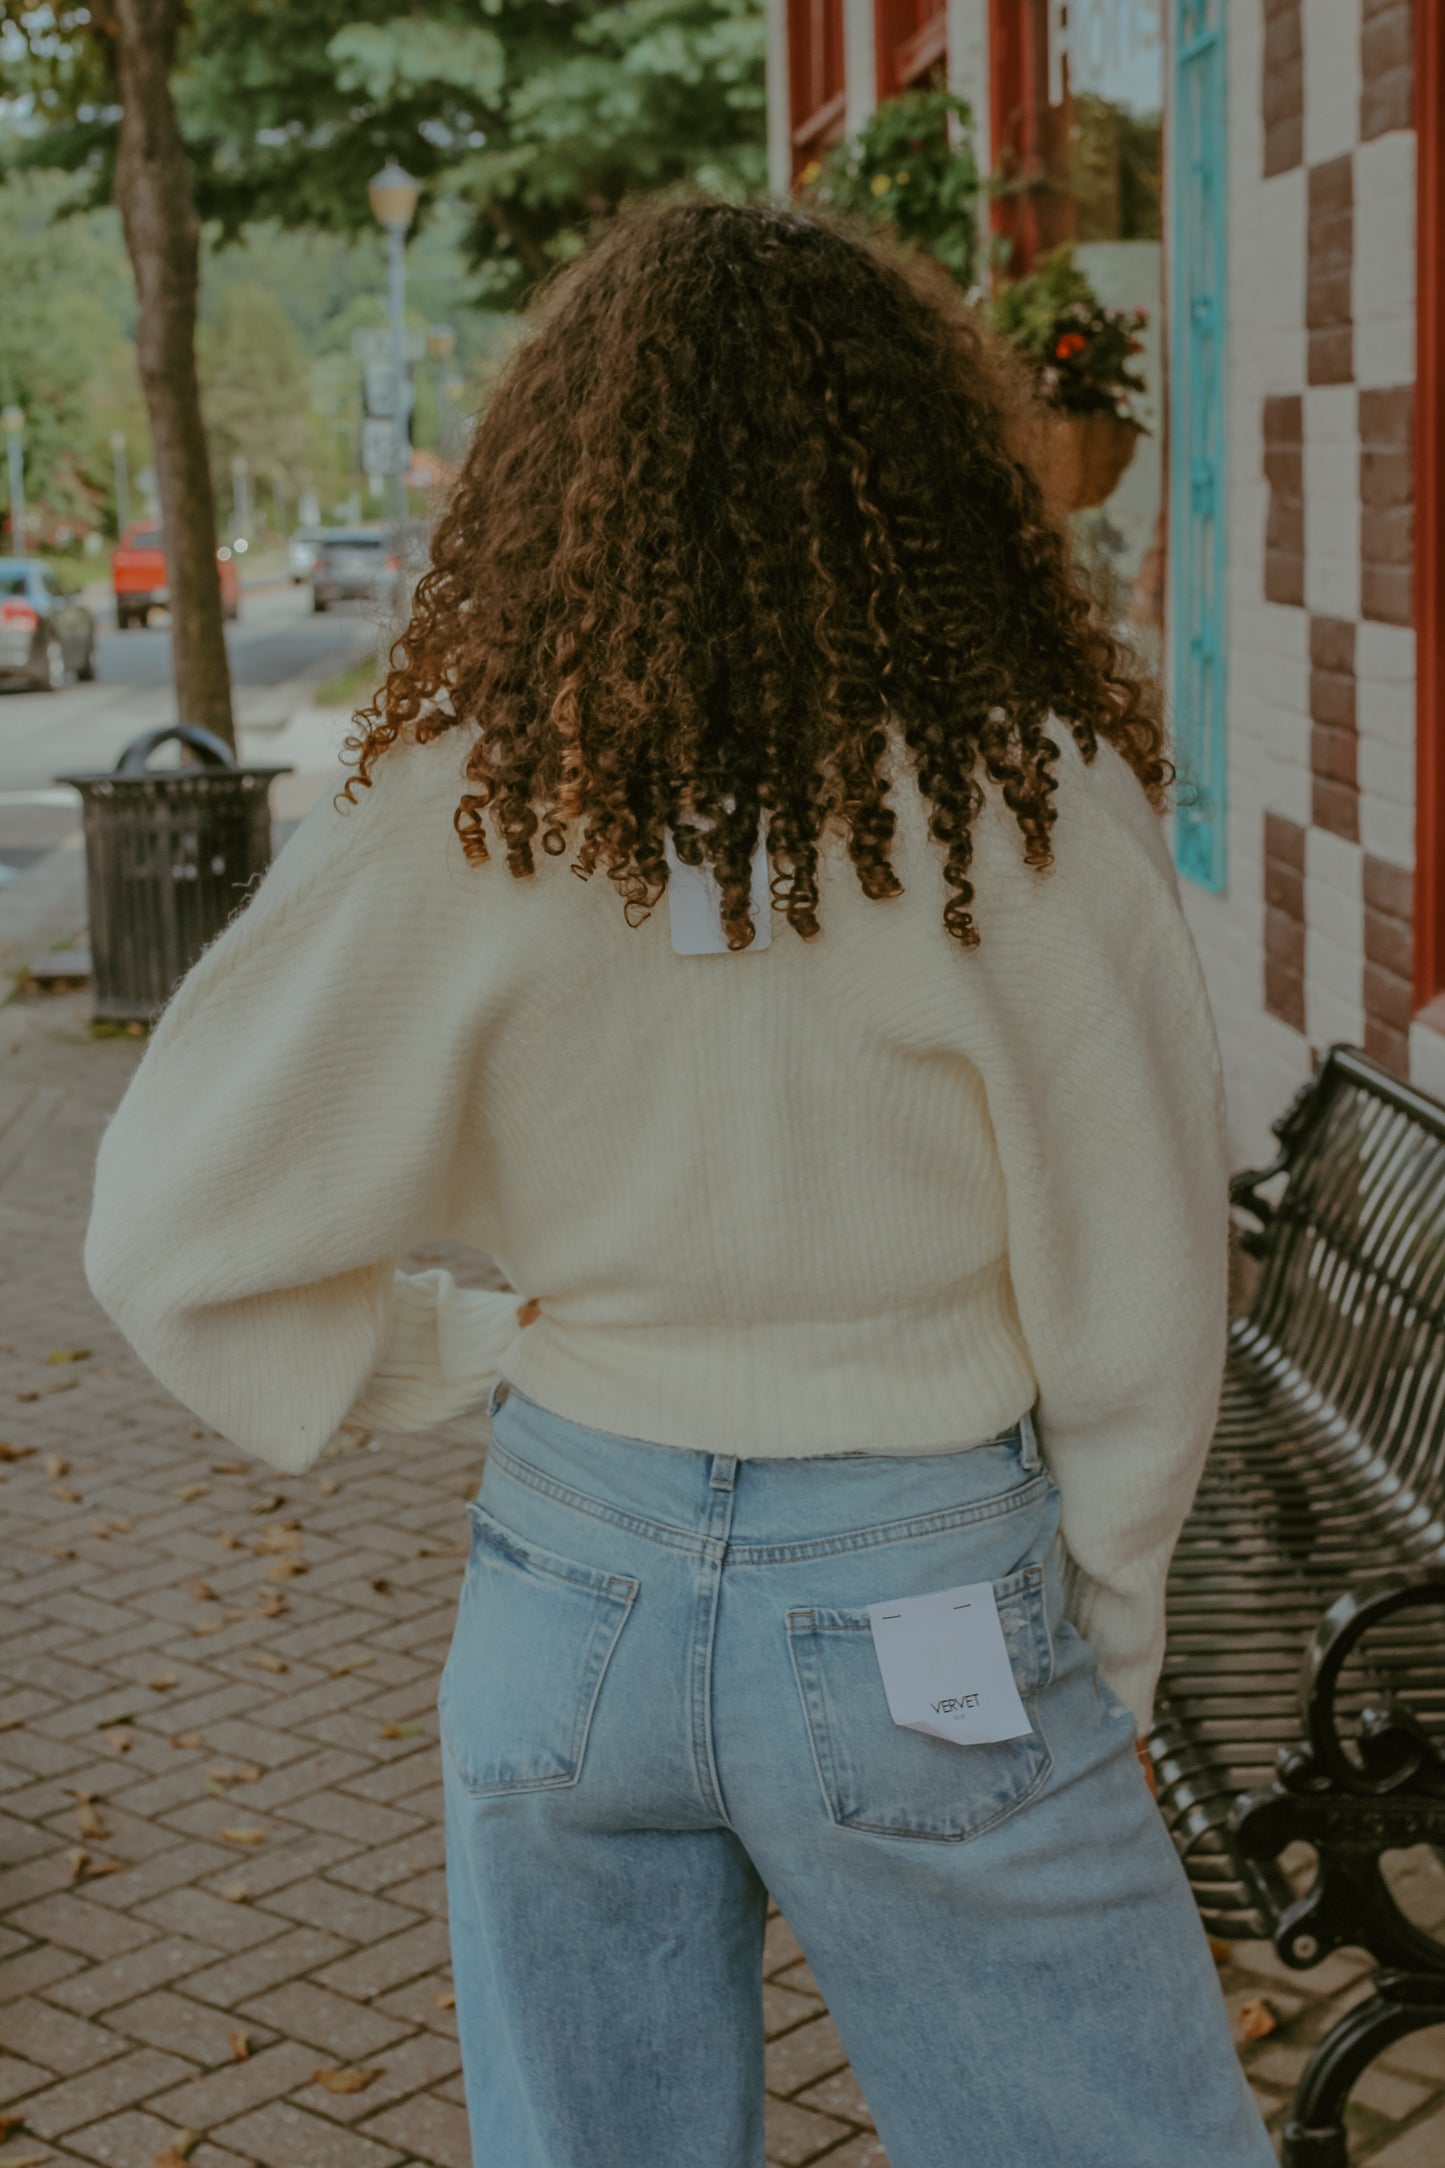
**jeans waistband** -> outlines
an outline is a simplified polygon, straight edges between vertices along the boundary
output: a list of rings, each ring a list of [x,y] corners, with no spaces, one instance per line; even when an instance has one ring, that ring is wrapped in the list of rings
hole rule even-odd
[[[1037,1435],[1031,1411],[994,1438],[969,1445],[918,1452],[843,1453],[836,1456],[747,1456],[673,1446],[589,1428],[539,1406],[502,1378],[488,1401],[495,1434],[489,1462],[498,1474],[544,1489],[561,1501],[685,1533],[714,1525],[720,1492],[733,1494],[730,1516],[735,1541],[772,1545],[852,1530],[1005,1511],[1043,1486]]]

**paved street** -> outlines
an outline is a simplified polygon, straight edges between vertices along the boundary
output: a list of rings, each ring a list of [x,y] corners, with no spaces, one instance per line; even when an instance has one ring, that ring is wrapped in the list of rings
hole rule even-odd
[[[139,1051],[135,1040],[90,1037],[84,994],[23,997],[0,1011],[0,1458],[8,1568],[0,1611],[0,2168],[69,2161],[128,2168],[468,2168],[469,2148],[449,1977],[435,1700],[484,1452],[484,1422],[465,1421],[425,1439],[349,1443],[297,1480],[243,1462],[152,1382],[92,1305],[78,1263],[95,1143]],[[778,2168],[887,2168],[839,2039],[785,1921],[772,1919],[766,1964],[770,2161]],[[1263,2002],[1275,2028],[1244,2050],[1260,2099],[1277,2125],[1311,2041],[1364,1986],[1361,1960],[1343,1953],[1310,1975],[1287,1975],[1265,1948],[1248,1948],[1224,1975],[1232,2011]],[[1376,2168],[1438,2168],[1445,2157],[1445,2032],[1402,2043],[1359,2086],[1352,2160]],[[1445,1922],[1445,1878],[1429,1859],[1406,1863],[1417,1918]],[[484,1259],[445,1259],[484,1280]],[[1119,2041],[1121,2082],[1128,2083],[1130,2042]]]
[[[0,690],[0,866],[26,867],[79,824],[77,794],[53,782],[57,774],[109,768],[130,738],[175,716],[168,628],[164,623],[117,632],[108,606],[99,606],[98,680],[92,684],[68,684],[59,694]],[[338,672],[368,651],[374,630],[358,605],[312,616],[308,588],[278,581],[244,592],[240,621],[226,628],[243,757],[268,760],[273,738],[312,685]]]

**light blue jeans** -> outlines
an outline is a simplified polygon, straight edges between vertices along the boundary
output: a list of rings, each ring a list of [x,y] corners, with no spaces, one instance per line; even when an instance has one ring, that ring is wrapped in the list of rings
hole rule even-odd
[[[1025,1424],[983,1447],[926,1454],[759,1460],[673,1448],[586,1429],[543,1410],[504,1383],[493,1396],[494,1426],[450,1651],[440,1684],[451,1943],[474,2168],[764,2168],[761,1951],[768,1891],[791,1923],[836,2021],[893,2168],[1269,2168],[1275,2157],[1233,2049],[1215,1969],[1177,1857],[1135,1759],[1132,1723],[1061,1607],[1058,1495]],[[871,1640],[868,1603],[991,1580],[1032,1733],[997,1745],[956,1745],[892,1723]]]

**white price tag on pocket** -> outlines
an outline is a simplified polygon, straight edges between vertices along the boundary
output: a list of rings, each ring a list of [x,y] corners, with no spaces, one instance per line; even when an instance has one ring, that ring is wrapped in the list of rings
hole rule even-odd
[[[1011,1667],[992,1584],[985,1582],[868,1606],[874,1644],[891,1715],[896,1724],[959,1744],[980,1744],[1024,1736],[1032,1731]]]

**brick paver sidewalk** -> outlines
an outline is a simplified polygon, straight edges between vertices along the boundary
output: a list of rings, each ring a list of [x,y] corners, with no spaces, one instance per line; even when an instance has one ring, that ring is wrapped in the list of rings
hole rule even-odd
[[[85,995],[38,997],[0,1010],[0,1430],[6,1565],[0,1648],[0,2168],[53,2161],[196,2168],[466,2168],[471,2160],[450,1990],[434,1701],[469,1534],[462,1505],[481,1475],[476,1424],[375,1449],[353,1441],[297,1480],[245,1463],[150,1381],[91,1302],[78,1263],[95,1142],[138,1052],[135,1041],[90,1038]],[[772,2163],[887,2168],[835,2030],[784,1920],[772,1918],[765,1961]],[[1363,1962],[1342,1954],[1309,1976],[1287,1975],[1264,1948],[1225,1974],[1232,2006],[1267,1997],[1277,2029],[1245,2050],[1265,2110],[1277,2119],[1310,2042],[1362,1984]],[[1354,2158],[1378,2168],[1438,2168],[1445,2159],[1445,2039],[1436,2033],[1401,2045],[1360,2086]],[[1445,1884],[1432,1862],[1414,1866],[1418,1917],[1445,1919]],[[330,2090],[317,2072],[372,2072],[357,2090]]]

